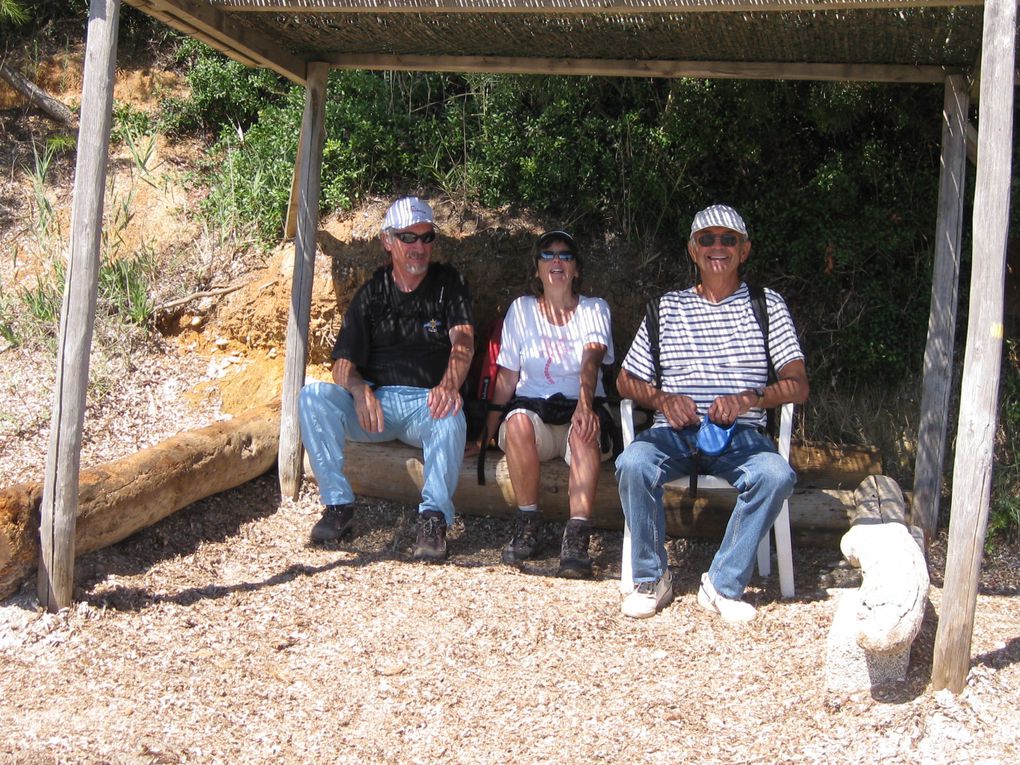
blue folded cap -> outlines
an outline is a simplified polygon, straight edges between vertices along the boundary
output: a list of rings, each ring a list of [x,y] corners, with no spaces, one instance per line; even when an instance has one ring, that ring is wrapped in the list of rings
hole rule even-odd
[[[698,433],[696,443],[700,453],[710,456],[715,456],[723,452],[729,444],[736,421],[727,427],[721,426],[711,421],[706,413]]]

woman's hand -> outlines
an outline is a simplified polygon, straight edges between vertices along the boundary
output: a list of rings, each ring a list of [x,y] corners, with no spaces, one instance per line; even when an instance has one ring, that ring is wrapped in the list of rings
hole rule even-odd
[[[600,431],[600,421],[595,411],[579,402],[571,419],[572,430],[576,435],[584,441],[594,442],[598,440]]]

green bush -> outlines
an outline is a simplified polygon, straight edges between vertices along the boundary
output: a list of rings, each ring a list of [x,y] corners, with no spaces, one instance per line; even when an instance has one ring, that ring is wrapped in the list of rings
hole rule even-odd
[[[748,277],[785,293],[800,327],[813,379],[840,390],[854,390],[862,381],[892,383],[919,371],[926,329],[939,163],[941,89],[931,86],[391,73],[335,71],[329,77],[321,198],[323,210],[347,209],[366,196],[438,186],[453,197],[490,206],[521,205],[597,238],[602,231],[624,236],[638,262],[651,262],[657,253],[682,254],[691,216],[704,205],[724,201],[740,209],[751,227],[754,246]],[[218,134],[207,210],[220,221],[236,221],[270,242],[279,236],[290,194],[304,90],[246,72],[206,49],[190,48],[197,70],[191,75],[193,120]],[[688,278],[683,258],[673,258],[658,278],[664,289]]]
[[[1000,386],[999,415],[994,462],[992,495],[987,537],[989,541],[1016,542],[1020,537],[1020,343],[1016,340],[1007,340],[1005,349]]]

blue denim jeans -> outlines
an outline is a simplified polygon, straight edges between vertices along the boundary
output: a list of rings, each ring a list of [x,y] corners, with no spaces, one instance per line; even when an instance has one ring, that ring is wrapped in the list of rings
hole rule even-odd
[[[356,496],[344,474],[344,448],[346,440],[375,443],[396,440],[423,449],[424,481],[419,511],[442,511],[448,525],[454,521],[453,495],[458,483],[466,436],[466,422],[463,412],[440,419],[433,419],[427,405],[428,389],[408,386],[382,386],[374,391],[383,411],[384,429],[381,433],[368,433],[363,430],[358,420],[352,395],[345,389],[333,383],[313,382],[304,386],[299,396],[299,414],[302,438],[318,487],[323,505],[337,505],[353,502]]]
[[[771,527],[782,508],[782,502],[791,495],[796,481],[795,473],[768,437],[754,428],[737,426],[726,451],[715,457],[700,456],[701,472],[726,479],[738,490],[739,494],[720,547],[713,560],[708,573],[713,586],[724,597],[739,599],[751,578],[758,544]],[[655,427],[644,431],[621,453],[615,464],[622,506],[631,536],[633,579],[635,583],[657,580],[667,569],[665,517],[662,485],[692,471],[692,450],[697,434],[696,427],[678,431],[669,427]]]

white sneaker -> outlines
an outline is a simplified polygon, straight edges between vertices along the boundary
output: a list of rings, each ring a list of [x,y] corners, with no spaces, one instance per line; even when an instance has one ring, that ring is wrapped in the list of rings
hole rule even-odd
[[[672,579],[668,568],[663,575],[655,582],[643,582],[638,584],[632,593],[626,596],[621,605],[622,614],[632,618],[647,618],[652,616],[671,602],[673,598]]]
[[[725,621],[731,623],[744,623],[752,621],[756,615],[756,609],[750,604],[742,600],[728,598],[718,594],[711,582],[706,572],[702,577],[697,599],[701,607],[720,616]]]

